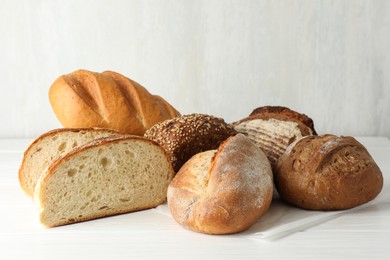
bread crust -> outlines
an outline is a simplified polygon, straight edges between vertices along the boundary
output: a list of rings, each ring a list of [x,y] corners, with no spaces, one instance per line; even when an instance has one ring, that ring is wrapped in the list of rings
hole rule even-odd
[[[136,82],[118,73],[111,71],[106,71],[102,73],[93,72],[85,70],[78,70],[73,72],[59,77],[51,86],[49,92],[49,99],[54,112],[61,123],[65,127],[77,128],[86,127],[97,127],[110,128],[126,134],[143,135],[145,131],[153,125],[164,120],[176,117],[181,114],[161,97],[150,94],[146,89]]]
[[[239,134],[228,139],[220,145],[217,151],[213,150],[200,153],[195,155],[188,161],[184,165],[174,178],[168,188],[168,205],[172,215],[177,222],[187,228],[195,231],[210,234],[226,234],[240,232],[247,229],[257,221],[268,209],[272,200],[273,186],[271,167],[268,160],[262,151],[243,135]]]
[[[383,186],[383,177],[381,171],[364,146],[352,137],[346,136],[323,135],[321,136],[307,136],[291,144],[284,154],[279,158],[275,172],[275,182],[279,195],[286,201],[301,208],[315,210],[336,210],[352,208],[370,201],[376,197],[380,192]]]
[[[171,160],[175,172],[178,172],[183,164],[194,155],[200,152],[218,148],[221,142],[225,140],[229,137],[235,135],[236,131],[221,118],[203,114],[192,114],[188,115],[185,115],[169,120],[164,121],[147,130],[144,136],[147,138],[155,141],[163,147],[167,152]]]

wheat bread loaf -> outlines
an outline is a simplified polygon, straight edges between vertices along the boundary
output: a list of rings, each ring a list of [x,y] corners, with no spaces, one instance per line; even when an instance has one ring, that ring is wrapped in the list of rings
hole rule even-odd
[[[98,139],[75,149],[54,161],[40,178],[35,189],[34,199],[38,206],[41,223],[49,227],[67,224],[123,213],[156,207],[165,201],[167,193],[167,188],[173,176],[173,170],[165,151],[156,143],[141,137],[131,136],[121,136]]]
[[[380,192],[383,186],[383,177],[379,168],[365,147],[354,138],[347,136],[322,135],[320,136],[309,136],[301,138],[290,145],[286,151],[279,159],[274,172],[276,188],[281,198],[291,204],[305,209],[316,210],[338,210],[352,208],[368,202],[375,198]]]
[[[107,71],[100,73],[83,70],[78,70],[73,72],[59,77],[51,86],[49,92],[49,99],[54,112],[58,119],[64,127],[78,128],[85,127],[94,127],[111,128],[123,133],[142,136],[146,130],[155,124],[164,120],[176,117],[181,114],[162,97],[149,93],[146,89],[136,82],[118,73],[111,71]]]
[[[23,191],[28,195],[32,197],[34,193],[35,186],[40,176],[53,160],[75,148],[93,140],[104,137],[122,135],[118,132],[110,129],[96,128],[61,128],[49,131],[43,134],[34,140],[26,150],[24,153],[18,176],[20,185]]]
[[[247,229],[257,221],[268,209],[272,200],[273,190],[273,178],[270,164],[264,153],[242,134],[229,138],[221,144],[217,150],[211,150],[196,154],[190,160],[186,162],[174,178],[168,188],[168,206],[173,217],[178,223],[191,230],[209,234],[224,234],[240,232]]]

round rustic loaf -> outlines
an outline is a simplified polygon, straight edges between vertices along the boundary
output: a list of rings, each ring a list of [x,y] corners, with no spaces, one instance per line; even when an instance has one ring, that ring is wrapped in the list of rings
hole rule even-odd
[[[181,116],[168,120],[162,122],[155,125],[145,132],[145,137],[155,141],[163,147],[167,152],[171,160],[175,172],[177,172],[184,163],[194,155],[200,152],[215,149],[219,146],[221,142],[225,140],[230,136],[236,134],[235,130],[222,119],[210,115],[200,114],[190,114]]]
[[[248,137],[260,148],[264,151],[270,161],[272,167],[274,168],[277,160],[284,152],[290,143],[301,137],[309,135],[316,135],[313,120],[307,116],[285,107],[277,106],[265,106],[254,109],[252,113],[247,117],[231,124],[237,132],[244,134]]]
[[[338,210],[351,208],[368,202],[376,197],[381,191],[383,184],[383,177],[379,168],[364,146],[352,137],[328,135],[320,136],[308,136],[300,139],[291,144],[286,151],[279,159],[274,172],[275,178],[275,184],[278,192],[282,199],[292,204],[305,209],[320,210]]]
[[[189,229],[199,232],[210,234],[224,234],[240,232],[249,228],[267,211],[272,201],[273,189],[273,180],[271,166],[265,154],[247,138],[240,133],[235,136],[229,138],[219,146],[218,151],[212,150],[197,154],[187,161],[174,178],[168,188],[168,205],[174,219],[180,224]]]

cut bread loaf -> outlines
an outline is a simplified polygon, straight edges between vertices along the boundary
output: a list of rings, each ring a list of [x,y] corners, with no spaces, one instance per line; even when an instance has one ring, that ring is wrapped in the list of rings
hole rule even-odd
[[[174,219],[180,224],[189,229],[199,232],[210,234],[225,234],[239,232],[249,228],[267,211],[272,201],[273,189],[273,178],[270,164],[264,153],[241,133],[228,139],[220,145],[217,151],[211,150],[197,154],[184,164],[171,183],[168,189],[168,205]]]
[[[163,203],[166,198],[168,185],[173,177],[173,170],[165,151],[156,143],[141,137],[131,136],[123,136],[98,139],[75,149],[54,161],[40,178],[36,187],[34,197],[39,209],[40,219],[43,224],[50,227],[73,223],[111,215],[151,208]]]
[[[56,129],[43,134],[33,141],[33,142],[27,149],[24,154],[18,176],[21,187],[29,196],[33,196],[36,184],[40,176],[53,160],[75,148],[93,140],[104,137],[112,136],[121,134],[113,130],[98,128],[82,128],[77,129],[65,128]]]

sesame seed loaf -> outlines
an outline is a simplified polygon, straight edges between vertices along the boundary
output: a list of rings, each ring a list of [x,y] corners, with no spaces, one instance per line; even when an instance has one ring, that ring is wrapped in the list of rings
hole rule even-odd
[[[236,131],[221,118],[203,114],[191,114],[189,115],[185,115],[161,122],[148,129],[144,136],[159,143],[167,152],[171,160],[175,172],[177,172],[186,161],[194,155],[200,152],[217,148],[221,142],[225,140],[230,136],[236,134]]]
[[[301,137],[309,135],[316,135],[313,120],[307,116],[294,111],[286,107],[274,106],[267,106],[257,108],[247,117],[231,124],[237,132],[244,134],[248,137],[260,148],[264,151],[270,161],[273,169],[278,159],[284,152],[289,144]]]
[[[118,132],[110,129],[96,128],[62,128],[52,130],[43,134],[34,140],[24,153],[18,176],[21,187],[25,192],[28,195],[32,197],[34,193],[35,186],[40,176],[53,160],[75,148],[93,140],[96,139],[109,136],[122,135]]]

